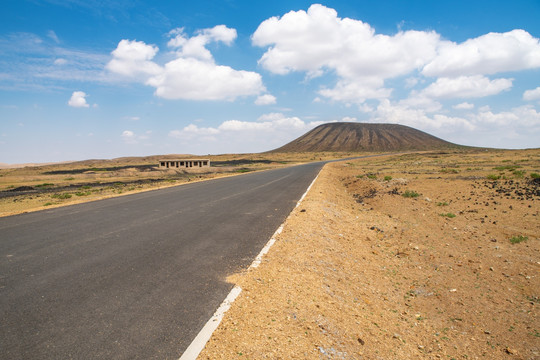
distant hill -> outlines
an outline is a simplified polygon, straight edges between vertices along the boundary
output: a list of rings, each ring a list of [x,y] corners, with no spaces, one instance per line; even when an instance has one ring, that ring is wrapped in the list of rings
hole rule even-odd
[[[458,147],[460,146],[446,141],[416,129],[407,126],[395,124],[351,123],[327,123],[319,126],[293,141],[271,152],[324,152],[328,151],[339,152],[382,151],[427,150]]]

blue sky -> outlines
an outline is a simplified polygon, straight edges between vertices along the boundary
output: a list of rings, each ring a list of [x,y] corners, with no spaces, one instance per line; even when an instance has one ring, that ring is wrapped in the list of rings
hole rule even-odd
[[[259,152],[279,147],[322,123],[336,121],[395,123],[411,126],[455,143],[504,148],[540,147],[540,1],[329,1],[317,3],[302,1],[197,1],[5,0],[0,15],[0,163],[43,162],[175,153],[204,155],[209,154]]]

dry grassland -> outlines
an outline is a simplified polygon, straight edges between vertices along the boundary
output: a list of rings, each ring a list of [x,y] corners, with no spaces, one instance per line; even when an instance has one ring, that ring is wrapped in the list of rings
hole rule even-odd
[[[235,175],[247,172],[263,170],[286,166],[309,161],[335,159],[353,154],[333,153],[303,154],[249,154],[208,156],[213,166],[209,169],[178,169],[160,170],[157,165],[158,159],[177,158],[193,158],[187,155],[175,155],[123,158],[108,160],[90,160],[77,162],[5,168],[0,169],[0,216],[4,216],[101,199],[184,184],[188,182],[205,180],[218,177]]]
[[[243,289],[199,358],[210,359],[540,359],[540,323],[538,313],[540,302],[540,185],[536,174],[540,173],[540,150],[415,154],[367,159],[327,164],[302,204],[290,216],[276,242],[259,267],[228,278]]]

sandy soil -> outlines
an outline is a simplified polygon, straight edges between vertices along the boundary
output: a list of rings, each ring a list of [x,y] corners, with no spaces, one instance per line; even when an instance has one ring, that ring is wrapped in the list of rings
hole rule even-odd
[[[540,359],[540,322],[538,316],[540,301],[540,185],[531,178],[531,173],[540,173],[540,150],[410,155],[335,163],[326,166],[302,204],[290,215],[281,234],[258,268],[231,276],[228,280],[241,286],[243,290],[202,353],[201,359]]]

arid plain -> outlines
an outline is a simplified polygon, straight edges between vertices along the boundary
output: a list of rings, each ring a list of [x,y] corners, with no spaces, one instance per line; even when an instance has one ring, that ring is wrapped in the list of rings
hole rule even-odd
[[[491,150],[465,149],[428,151],[336,162],[325,166],[304,201],[289,217],[282,232],[259,268],[232,274],[227,281],[240,285],[243,290],[201,355],[205,359],[314,359],[413,359],[418,358],[441,359],[535,359],[540,358],[540,329],[537,309],[540,304],[540,202],[540,150]],[[0,200],[1,215],[38,210],[189,182],[306,162],[364,155],[352,153],[319,153],[287,154],[270,153],[251,155],[212,156],[213,170],[199,173],[157,169],[157,158],[129,158],[0,170],[0,189],[4,195]]]
[[[538,312],[540,301],[540,189],[538,175],[540,168],[540,150],[508,151],[491,150],[423,153],[339,162],[326,165],[303,202],[290,216],[276,242],[259,267],[228,278],[243,289],[200,357],[206,359],[534,359],[540,358],[540,330]]]
[[[194,158],[188,155],[175,155],[119,158],[110,160],[91,160],[41,165],[5,167],[0,169],[0,216],[4,216],[90,201],[179,185],[184,183],[240,174],[248,172],[275,168],[312,161],[337,159],[343,156],[353,156],[353,153],[320,152],[322,153],[217,155],[205,157],[211,160],[212,168],[208,169],[159,169],[158,160],[163,159]]]

